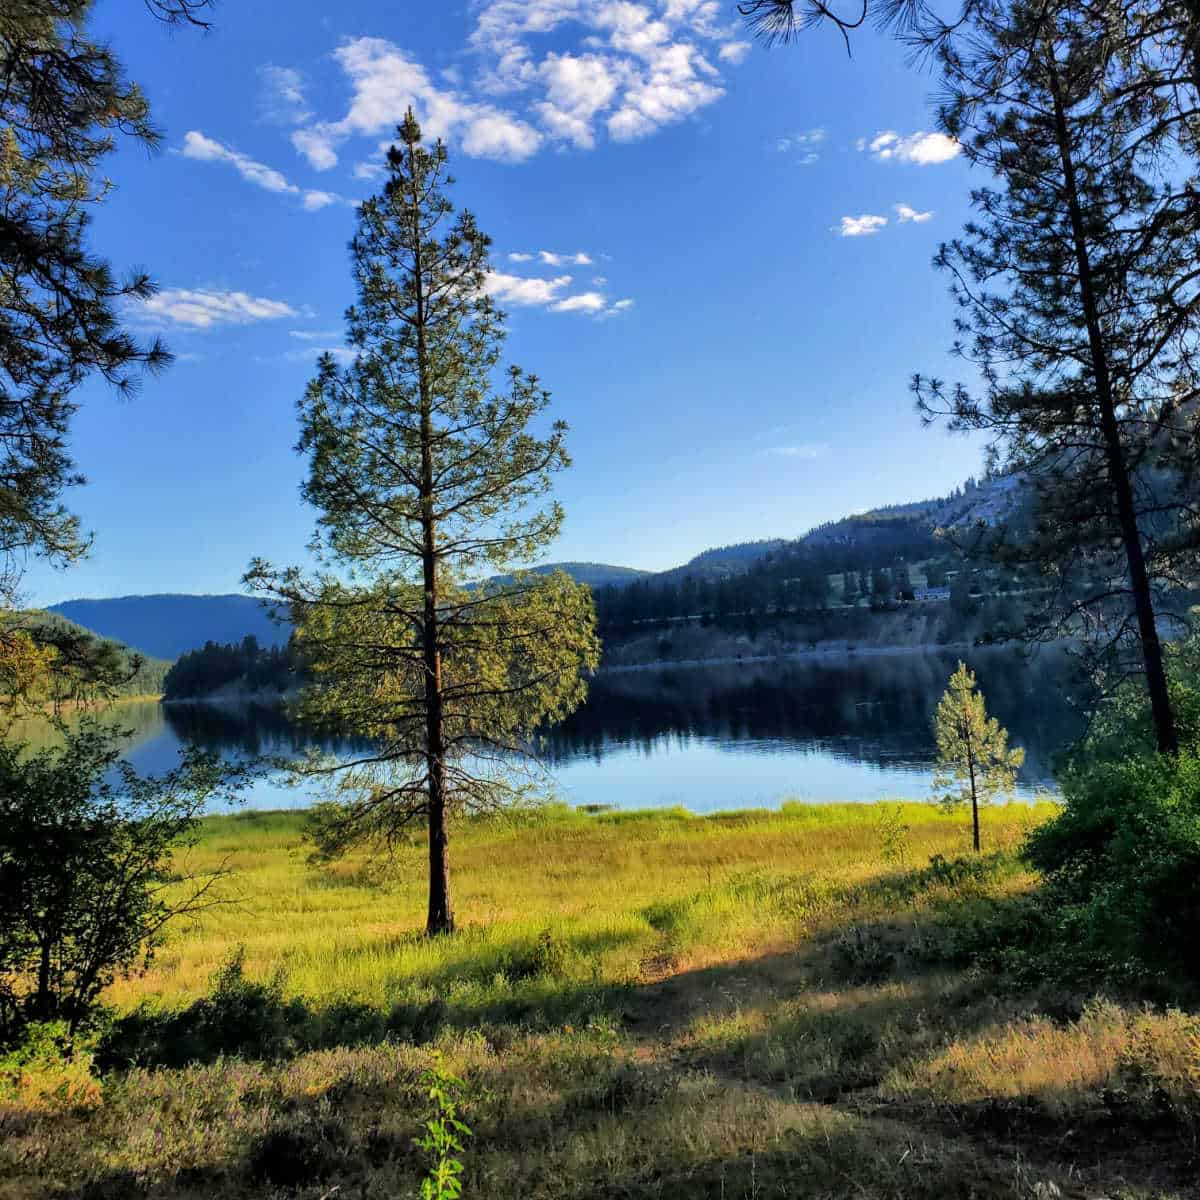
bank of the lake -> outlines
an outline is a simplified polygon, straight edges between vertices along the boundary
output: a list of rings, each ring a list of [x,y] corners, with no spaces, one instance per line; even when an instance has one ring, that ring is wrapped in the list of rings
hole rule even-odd
[[[918,1200],[1108,1196],[1164,1200],[1196,1194],[1186,1127],[1200,1119],[1200,1082],[1178,1069],[1200,1027],[1195,1017],[1051,990],[1005,988],[953,964],[954,929],[982,904],[1005,905],[1036,883],[1012,852],[1049,806],[1007,805],[984,812],[984,858],[977,869],[944,866],[967,847],[965,820],[923,804],[884,809],[860,804],[692,815],[684,811],[590,814],[563,809],[456,824],[450,853],[460,932],[446,939],[424,940],[424,849],[417,830],[385,872],[358,856],[322,868],[307,865],[299,813],[251,813],[207,819],[190,867],[232,866],[227,905],[175,930],[147,973],[114,986],[107,998],[126,1017],[105,1040],[103,1086],[74,1078],[70,1102],[34,1073],[0,1107],[0,1196],[12,1200],[57,1196],[189,1200],[416,1196],[424,1162],[412,1145],[430,1111],[419,1073],[434,1062],[466,1078],[465,1196],[495,1200],[854,1197]]]

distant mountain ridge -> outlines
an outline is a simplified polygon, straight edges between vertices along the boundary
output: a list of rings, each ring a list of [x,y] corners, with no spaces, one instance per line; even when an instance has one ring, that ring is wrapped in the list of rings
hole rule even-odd
[[[544,564],[531,569],[540,575],[559,569],[592,588],[621,588],[638,581],[679,581],[689,576],[712,580],[744,574],[763,558],[799,546],[833,544],[866,546],[892,535],[892,527],[899,524],[918,529],[926,541],[937,530],[959,528],[979,522],[994,525],[1018,508],[1027,494],[1022,478],[1009,476],[977,482],[973,480],[947,496],[881,507],[824,524],[795,539],[766,539],[707,549],[680,566],[659,573],[604,563],[572,561]],[[253,635],[263,647],[281,646],[288,640],[288,628],[272,621],[262,600],[239,594],[212,595],[160,594],[66,601],[49,609],[105,637],[117,640],[155,658],[172,660],[209,642],[231,644]]]
[[[210,641],[221,643],[240,642],[246,635],[254,635],[263,646],[283,645],[290,635],[287,627],[272,621],[262,600],[239,594],[199,595],[165,594],[72,600],[51,606],[50,610],[107,638],[117,640],[155,658],[171,660]]]

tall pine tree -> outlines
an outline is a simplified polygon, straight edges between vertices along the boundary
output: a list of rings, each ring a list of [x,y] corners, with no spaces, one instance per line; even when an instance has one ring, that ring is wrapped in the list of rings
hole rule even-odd
[[[1033,570],[1039,601],[1028,632],[1037,637],[1080,636],[1104,672],[1138,669],[1146,681],[1160,750],[1173,752],[1178,741],[1163,666],[1159,624],[1186,619],[1183,585],[1197,572],[1197,423],[1200,220],[1193,181],[1179,178],[1167,127],[1158,121],[1151,94],[1140,88],[1141,72],[1088,6],[1032,0],[975,18],[973,38],[945,42],[941,55],[947,94],[939,113],[944,131],[960,140],[969,158],[996,181],[972,193],[977,217],[935,260],[949,274],[959,307],[957,354],[982,370],[983,394],[917,376],[913,385],[925,416],[948,416],[952,427],[990,433],[995,467],[1027,475],[1035,489],[1034,521],[1017,536],[987,536],[978,547],[1011,568]]]
[[[387,844],[414,820],[428,826],[429,874],[428,934],[453,931],[448,856],[448,821],[455,812],[486,810],[514,797],[522,788],[512,769],[542,724],[564,717],[583,699],[583,673],[597,664],[591,593],[564,575],[521,576],[510,583],[472,582],[529,561],[558,534],[563,511],[545,498],[553,474],[568,465],[561,421],[540,436],[531,430],[550,402],[536,377],[510,367],[499,391],[494,386],[503,340],[503,319],[485,290],[489,242],[467,212],[453,216],[443,145],[427,150],[411,110],[387,159],[388,178],[381,194],[363,203],[351,252],[359,302],[347,312],[348,340],[358,355],[345,369],[325,355],[300,404],[301,449],[310,464],[303,495],[320,512],[316,546],[328,569],[313,579],[256,562],[248,578],[291,611],[299,650],[316,676],[301,710],[306,719],[375,737],[377,749],[346,767],[324,764],[340,777],[340,800],[321,809],[315,834],[322,853],[337,854],[354,843]]]

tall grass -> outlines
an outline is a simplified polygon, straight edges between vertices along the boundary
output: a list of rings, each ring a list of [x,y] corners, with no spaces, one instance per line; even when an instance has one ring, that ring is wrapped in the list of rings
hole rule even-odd
[[[209,911],[194,925],[176,929],[149,974],[115,984],[106,1000],[124,1009],[151,998],[171,1007],[199,997],[230,950],[243,946],[247,973],[265,975],[283,967],[290,992],[318,1002],[353,1001],[382,1007],[455,991],[480,1001],[513,993],[512,968],[548,929],[567,949],[560,971],[582,982],[622,985],[636,977],[646,956],[668,954],[675,967],[737,952],[748,956],[793,933],[837,891],[864,883],[890,868],[882,860],[883,832],[874,806],[786,804],[780,811],[752,810],[698,817],[680,809],[589,814],[558,806],[460,823],[451,836],[454,902],[462,934],[451,939],[423,939],[426,852],[418,832],[383,865],[358,855],[321,868],[308,865],[301,812],[251,812],[207,818],[188,865],[203,870],[223,862],[235,872],[224,906]],[[900,805],[914,859],[959,853],[967,848],[964,822],[927,804]],[[1015,804],[991,808],[985,817],[985,846],[1010,847],[1051,808]]]

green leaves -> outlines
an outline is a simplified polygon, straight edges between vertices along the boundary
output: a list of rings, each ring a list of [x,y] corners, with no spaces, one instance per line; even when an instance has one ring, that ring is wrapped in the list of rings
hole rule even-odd
[[[0,739],[0,1034],[29,1020],[63,1019],[75,1028],[114,976],[149,960],[170,921],[215,902],[214,886],[224,871],[191,876],[175,852],[189,844],[206,801],[235,782],[240,773],[197,751],[187,753],[177,769],[159,777],[141,777],[120,759],[124,731],[87,718],[73,731],[64,730],[62,748],[31,754],[20,744]]]
[[[420,1200],[456,1200],[462,1193],[463,1162],[455,1156],[464,1152],[463,1141],[473,1135],[471,1129],[457,1116],[466,1085],[463,1080],[451,1074],[443,1067],[439,1058],[435,1058],[433,1065],[422,1073],[421,1082],[431,1103],[433,1114],[423,1125],[424,1135],[414,1140],[414,1145],[425,1152],[429,1160],[429,1170],[419,1189]]]

